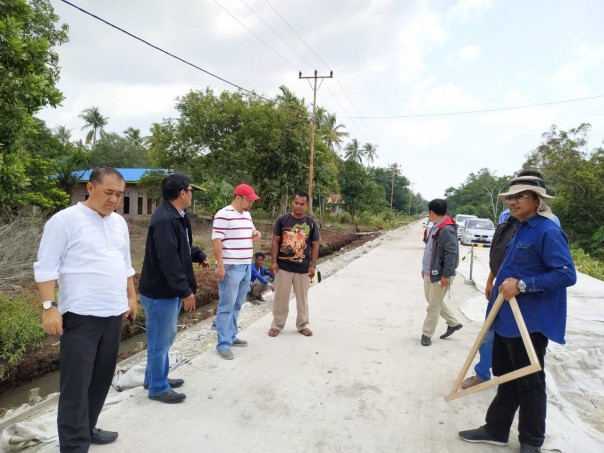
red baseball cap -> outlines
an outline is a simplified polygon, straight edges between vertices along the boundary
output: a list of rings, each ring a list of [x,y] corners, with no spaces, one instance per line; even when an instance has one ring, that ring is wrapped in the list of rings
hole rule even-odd
[[[236,195],[243,196],[245,197],[251,201],[255,201],[261,198],[254,192],[254,191],[252,187],[246,184],[240,184],[235,188],[234,193]]]

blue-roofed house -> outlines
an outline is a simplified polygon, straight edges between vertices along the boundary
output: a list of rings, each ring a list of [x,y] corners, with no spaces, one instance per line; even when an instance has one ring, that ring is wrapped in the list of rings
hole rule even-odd
[[[115,211],[127,217],[130,216],[151,215],[157,206],[160,200],[147,197],[145,191],[138,187],[138,183],[143,175],[148,171],[167,170],[163,169],[129,168],[116,168],[124,177],[126,184],[125,192],[120,207]],[[81,201],[85,201],[88,196],[86,188],[86,184],[89,180],[92,169],[79,172],[78,178],[78,182],[72,194],[72,203],[74,204]]]

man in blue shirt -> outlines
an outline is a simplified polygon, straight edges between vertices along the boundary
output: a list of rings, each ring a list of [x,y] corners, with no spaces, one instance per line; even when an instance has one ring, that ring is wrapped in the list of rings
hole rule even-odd
[[[540,184],[531,184],[530,180],[522,184],[513,184],[506,193],[499,194],[499,198],[508,202],[512,216],[520,221],[516,234],[508,246],[505,259],[497,275],[498,286],[494,288],[489,301],[488,313],[500,292],[506,300],[516,297],[542,370],[536,373],[498,385],[497,393],[486,414],[486,424],[480,428],[459,432],[459,437],[467,442],[506,445],[516,411],[520,410],[518,427],[521,453],[540,452],[544,441],[547,398],[545,376],[543,369],[545,352],[549,340],[564,344],[567,305],[566,288],[576,283],[576,273],[565,234],[553,220],[553,214],[545,201],[553,199]],[[500,376],[529,365],[529,359],[509,304],[504,303],[494,321],[493,374]]]
[[[265,254],[262,252],[256,252],[254,256],[255,260],[251,270],[251,277],[250,290],[248,295],[254,304],[253,299],[255,299],[260,302],[264,300],[262,295],[268,287],[273,291],[275,291],[271,283],[266,277],[268,277],[271,281],[274,280],[274,275],[267,269],[263,265],[265,258]]]
[[[510,209],[508,208],[502,212],[499,218],[499,223],[492,239],[489,255],[489,265],[490,269],[485,288],[485,295],[488,301],[494,288],[494,280],[505,258],[508,245],[516,233],[520,223],[516,218],[510,215]],[[494,333],[491,329],[485,337],[479,350],[480,360],[474,367],[476,374],[466,379],[462,382],[461,387],[463,389],[476,385],[491,379],[492,355],[492,349]],[[543,180],[542,173],[536,170],[526,169],[518,173],[518,176],[511,181],[510,187],[522,184],[527,184],[541,187],[546,191],[546,186]],[[559,218],[553,214],[552,220],[560,227]]]

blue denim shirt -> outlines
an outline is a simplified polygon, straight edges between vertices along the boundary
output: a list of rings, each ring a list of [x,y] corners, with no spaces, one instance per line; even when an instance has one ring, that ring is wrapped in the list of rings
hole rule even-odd
[[[497,282],[503,282],[507,278],[522,279],[527,284],[526,293],[520,293],[516,297],[529,333],[539,332],[557,343],[564,344],[567,310],[567,301],[566,288],[576,283],[576,273],[570,252],[567,239],[561,228],[553,221],[539,215],[535,215],[519,225],[517,233],[508,246],[505,259],[497,276]],[[494,322],[495,332],[501,336],[512,338],[521,336],[509,304],[504,302]],[[498,287],[500,283],[496,283],[488,305],[487,314],[498,296]]]

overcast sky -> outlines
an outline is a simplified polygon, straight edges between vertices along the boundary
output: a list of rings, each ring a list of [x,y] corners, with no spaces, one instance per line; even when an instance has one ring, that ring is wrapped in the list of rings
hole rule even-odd
[[[470,173],[487,167],[500,176],[513,174],[553,123],[565,131],[587,121],[592,127],[589,150],[602,145],[604,134],[604,76],[604,3],[600,0],[440,0],[127,0],[72,0],[74,4],[222,78],[271,98],[283,84],[311,104],[313,91],[306,80],[298,80],[298,73],[326,75],[333,69],[334,78],[325,80],[319,91],[317,104],[336,114],[352,138],[378,145],[378,159],[373,165],[386,166],[396,162],[424,198],[442,197],[447,187],[459,187]],[[121,133],[128,127],[139,128],[146,136],[152,123],[176,116],[175,99],[194,89],[235,90],[232,86],[161,53],[58,0],[51,0],[62,22],[70,24],[70,42],[58,48],[62,70],[59,86],[66,97],[61,108],[43,110],[39,115],[51,129],[60,124],[72,128],[73,138],[83,138],[81,110],[96,105],[109,119],[107,131]],[[589,97],[594,99],[527,108],[460,115],[441,115],[449,113],[499,109]]]

